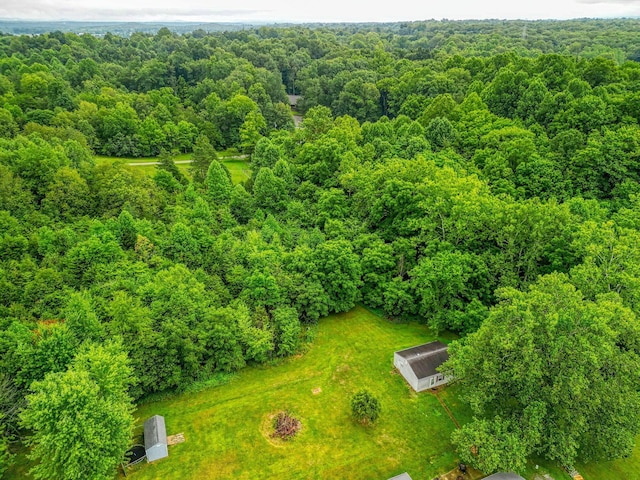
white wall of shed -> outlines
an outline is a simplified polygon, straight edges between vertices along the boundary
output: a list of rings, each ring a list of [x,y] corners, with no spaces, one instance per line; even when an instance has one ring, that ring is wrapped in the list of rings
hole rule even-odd
[[[418,388],[415,391],[423,391],[432,388],[447,384],[450,380],[450,378],[439,373],[419,380],[417,384]],[[443,377],[439,382],[437,379],[438,375]],[[432,379],[436,379],[432,385],[431,383]]]
[[[404,358],[397,354],[394,354],[394,365],[399,371],[414,390],[417,391],[418,385],[418,379],[408,362]]]
[[[163,444],[157,444],[150,448],[146,450],[147,458],[147,462],[151,462],[168,456],[168,449],[167,445]]]

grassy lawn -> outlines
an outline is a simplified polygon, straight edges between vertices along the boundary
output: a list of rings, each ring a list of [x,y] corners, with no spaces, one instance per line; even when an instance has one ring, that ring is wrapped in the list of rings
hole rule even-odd
[[[289,359],[276,366],[247,368],[234,377],[228,384],[194,394],[185,394],[166,400],[142,405],[136,415],[141,421],[154,414],[165,415],[168,434],[184,432],[187,442],[170,448],[170,457],[152,464],[144,464],[128,476],[135,479],[180,478],[237,478],[241,479],[270,478],[365,479],[386,478],[407,470],[415,479],[431,478],[454,467],[457,458],[448,440],[455,426],[431,393],[416,395],[392,368],[393,351],[435,338],[424,326],[416,324],[393,324],[360,307],[349,312],[324,318],[320,323],[315,340],[306,354]],[[365,386],[381,399],[382,415],[374,428],[362,427],[351,420],[349,402],[351,395]],[[295,439],[285,444],[276,444],[266,436],[269,415],[287,408],[302,420],[303,428]],[[469,415],[448,391],[445,397],[449,407],[462,417]],[[316,387],[323,391],[314,395]]]
[[[621,459],[613,461],[587,464],[576,464],[575,467],[582,476],[587,480],[607,480],[636,479],[640,478],[640,437],[636,441],[636,446],[631,457],[626,459]]]
[[[231,174],[233,183],[236,184],[243,182],[251,177],[251,171],[249,167],[249,160],[242,158],[232,158],[239,155],[234,149],[229,151],[219,152],[219,157],[222,163],[227,166]],[[137,172],[147,175],[154,175],[157,166],[152,163],[159,161],[157,157],[140,158],[124,157],[111,157],[99,155],[95,157],[97,165],[111,163],[119,161],[129,164],[138,164],[130,166]],[[188,163],[178,163],[177,166],[182,173],[191,179]],[[174,157],[174,161],[187,161],[192,159],[192,153],[180,154]],[[143,165],[148,163],[150,165]]]
[[[144,157],[140,158],[130,157],[116,157],[97,155],[93,158],[95,158],[97,164],[112,163],[118,161],[122,161],[125,163],[151,163],[160,161],[158,157]],[[185,153],[174,156],[174,161],[190,160],[193,154],[189,153]]]
[[[222,162],[229,170],[231,174],[233,183],[236,184],[246,181],[251,175],[251,171],[249,167],[249,161],[241,159],[224,159],[224,157],[220,157]]]

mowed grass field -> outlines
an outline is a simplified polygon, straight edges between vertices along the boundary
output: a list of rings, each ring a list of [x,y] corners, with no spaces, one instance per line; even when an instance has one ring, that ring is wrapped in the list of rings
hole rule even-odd
[[[414,394],[392,365],[393,351],[436,339],[424,326],[416,324],[393,324],[360,307],[347,313],[330,316],[320,321],[316,337],[305,354],[290,358],[275,366],[245,368],[227,384],[194,394],[184,394],[162,401],[142,405],[136,413],[140,423],[156,413],[165,416],[168,434],[184,433],[187,442],[170,447],[169,457],[151,464],[144,464],[129,473],[128,477],[138,480],[149,479],[385,479],[407,470],[414,479],[430,478],[454,468],[457,458],[449,440],[455,426],[432,393]],[[381,400],[382,414],[374,427],[365,427],[351,420],[349,400],[360,388],[367,388]],[[290,442],[275,442],[269,438],[270,416],[282,410],[289,410],[302,421],[302,431]],[[453,388],[443,392],[442,398],[457,415],[465,419],[470,413],[458,402]]]
[[[136,164],[129,166],[135,171],[147,175],[153,175],[157,167],[154,163],[160,160],[156,157],[141,158],[125,157],[119,157],[99,156],[95,156],[96,164],[112,163],[118,161],[128,164]],[[249,160],[246,158],[234,158],[232,153],[220,152],[219,159],[230,171],[233,183],[236,184],[243,182],[251,177],[251,171],[249,167]],[[190,152],[185,154],[180,154],[174,157],[174,161],[178,162],[191,161],[192,155]],[[178,169],[190,179],[189,163],[177,163]]]

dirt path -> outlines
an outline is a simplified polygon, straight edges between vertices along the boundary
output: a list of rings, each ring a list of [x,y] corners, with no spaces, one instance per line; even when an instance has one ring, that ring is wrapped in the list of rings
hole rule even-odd
[[[441,405],[458,429],[460,428],[460,424],[458,422],[455,418],[450,410],[443,400],[440,397],[437,390],[436,389],[433,393],[436,398],[437,398]]]

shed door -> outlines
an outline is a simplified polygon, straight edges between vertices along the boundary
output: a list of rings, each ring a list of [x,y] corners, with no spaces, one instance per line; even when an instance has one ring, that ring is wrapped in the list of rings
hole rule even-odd
[[[430,380],[430,386],[433,386],[434,385],[436,381],[435,377],[431,377]]]

